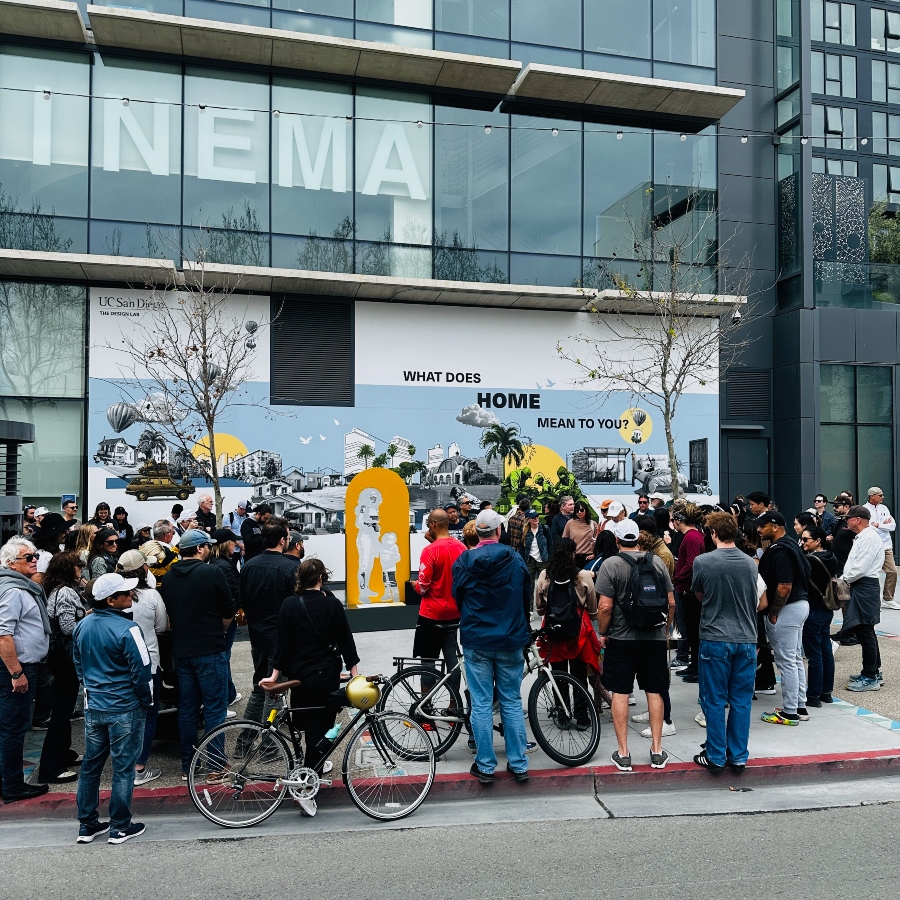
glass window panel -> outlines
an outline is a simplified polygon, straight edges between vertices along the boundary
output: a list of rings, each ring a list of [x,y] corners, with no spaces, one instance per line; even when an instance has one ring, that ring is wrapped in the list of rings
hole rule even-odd
[[[883,113],[872,113],[873,152],[877,154],[887,154],[887,116]]]
[[[815,41],[824,41],[824,4],[823,0],[811,0],[810,4],[811,12],[811,39]]]
[[[858,485],[862,493],[872,485],[882,486],[885,493],[884,502],[892,510],[894,505],[892,493],[893,475],[893,450],[892,427],[860,425],[857,429],[858,463]]]
[[[171,259],[179,265],[182,258],[181,252],[180,227],[171,225],[105,221],[92,219],[90,223],[90,252],[95,254],[117,256],[148,258]]]
[[[616,0],[584,0],[584,50],[589,51],[651,59],[651,0],[630,0],[626,3]]]
[[[493,57],[503,59],[508,59],[510,55],[508,42],[486,38],[442,32],[436,32],[434,36],[434,49],[471,55]]]
[[[834,496],[842,490],[849,490],[857,496],[856,435],[856,427],[852,425],[822,425],[820,429],[821,465],[821,488],[829,496]]]
[[[87,217],[89,55],[3,46],[0,50],[0,212],[40,213],[46,215]],[[33,246],[19,248],[53,251],[66,249],[53,231],[52,223],[47,223],[46,234],[34,236]],[[7,235],[14,240],[6,246],[17,246],[14,235]]]
[[[237,5],[219,0],[212,2],[205,0],[185,0],[184,15],[188,17],[260,27],[268,27],[270,23],[270,9],[256,6]]]
[[[871,49],[884,51],[886,48],[885,38],[886,16],[884,9],[873,8],[871,11]]]
[[[824,158],[820,157],[812,157],[812,172],[824,174],[826,170],[826,162]]]
[[[512,40],[554,46],[581,49],[582,33],[582,0],[554,0],[554,2],[534,2],[534,0],[511,0],[511,32]]]
[[[882,61],[874,60],[871,62],[872,68],[872,100],[876,102],[887,102],[887,88],[886,63]]]
[[[857,370],[857,421],[861,423],[883,423],[888,424],[892,422],[893,399],[892,381],[893,371],[891,367],[859,366]]]
[[[83,496],[82,467],[84,459],[83,436],[84,404],[83,400],[45,400],[35,401],[5,398],[0,400],[0,419],[33,423],[35,427],[35,443],[22,445],[20,452],[20,484],[22,495],[33,503],[46,505],[52,510],[58,510],[61,494],[76,494],[79,498]]]
[[[427,124],[417,127],[417,122],[429,122],[434,114],[427,95],[367,89],[359,89],[356,100],[356,197],[357,237],[365,240],[392,241],[408,244],[430,245],[432,241],[432,205],[431,182],[432,126]]]
[[[127,9],[134,9],[171,15],[181,16],[184,12],[184,0],[118,0],[115,4],[110,3],[100,4],[110,6],[114,5],[117,7]],[[83,19],[87,22],[85,0],[78,0]]]
[[[813,147],[825,147],[825,107],[813,103],[811,110],[812,132],[813,130],[812,143]]]
[[[352,20],[296,14],[279,10],[272,10],[272,27],[278,29],[336,37],[354,38],[354,24]]]
[[[314,15],[333,16],[353,19],[354,12],[353,8],[354,4],[353,0],[272,0],[272,8]]]
[[[0,282],[0,395],[72,397],[84,397],[84,361],[86,290],[80,287],[32,283]]]
[[[509,241],[508,214],[509,129],[507,115],[437,106],[435,113],[435,136],[436,244],[443,246],[459,246],[478,249],[507,250]],[[491,128],[490,134],[485,132],[486,126]]]
[[[653,77],[667,80],[699,84],[716,85],[716,69],[661,62],[656,61],[653,65]]]
[[[887,166],[875,165],[872,168],[872,185],[873,201],[877,201],[888,202],[887,171]]]
[[[512,43],[510,51],[510,58],[521,61],[524,69],[530,62],[571,68],[581,68],[583,56],[581,51],[565,49],[556,47],[547,47],[529,44]]]
[[[353,193],[351,161],[352,157],[353,123],[347,119],[353,115],[353,98],[350,86],[275,78],[272,90],[272,106],[280,114],[272,119],[272,230],[279,233],[314,235],[344,239],[352,237]]]
[[[93,87],[91,217],[131,221],[179,224],[181,194],[181,104],[182,80],[180,67],[104,57],[96,54]]]
[[[421,0],[357,0],[356,7],[356,18],[363,20],[426,29],[432,29],[432,3]]]
[[[188,67],[185,78],[184,195],[184,224],[227,229],[250,234],[269,230],[269,150],[270,110],[268,78],[261,76]]]
[[[581,241],[581,126],[577,122],[520,116],[512,116],[511,250],[580,255]],[[552,130],[559,129],[554,138]]]
[[[277,268],[296,268],[309,271],[325,271],[349,273],[354,272],[354,244],[352,240],[335,239],[315,237],[291,237],[272,235],[272,265]]]
[[[580,257],[547,256],[511,253],[510,274],[512,283],[517,284],[546,285],[572,287],[580,279],[582,272],[582,261]]]
[[[854,46],[856,41],[855,30],[855,7],[853,4],[841,3],[841,43],[845,45]]]
[[[797,16],[796,4],[795,0],[776,0],[776,34],[780,37],[795,37],[795,24]],[[815,11],[816,3],[821,7],[822,0],[813,0],[813,10],[812,15],[814,20],[816,15]]]
[[[811,88],[813,93],[821,94],[825,93],[825,64],[824,62],[825,54],[815,50],[811,55]]]
[[[509,39],[509,9],[508,0],[435,0],[435,29],[463,34],[502,39]]]
[[[716,31],[715,0],[653,0],[653,53],[655,59],[714,68],[716,62],[715,53]]]
[[[478,251],[473,249],[448,245],[436,245],[434,249],[433,270],[433,277],[439,280],[462,281],[490,283],[509,283],[508,253],[496,251]]]
[[[635,59],[631,58],[593,54],[585,52],[583,56],[585,69],[595,71],[634,75],[645,77],[652,77],[653,65],[649,60]]]
[[[820,418],[821,422],[853,423],[856,419],[855,367],[846,365],[829,365],[821,364],[820,369]]]
[[[776,116],[777,126],[780,127],[784,125],[793,118],[800,114],[800,89],[792,91],[788,96],[778,101],[777,105]]]
[[[841,56],[841,92],[842,96],[853,98],[857,97],[856,82],[856,61],[855,57],[849,56]]]
[[[355,27],[355,37],[360,40],[378,42],[423,49],[431,49],[433,45],[433,35],[432,31],[416,30],[395,26],[358,21]]]
[[[584,256],[631,259],[638,257],[634,245],[636,240],[641,240],[649,233],[652,202],[652,136],[646,132],[622,130],[620,138],[607,127],[600,131],[600,126],[586,125],[584,141]]]

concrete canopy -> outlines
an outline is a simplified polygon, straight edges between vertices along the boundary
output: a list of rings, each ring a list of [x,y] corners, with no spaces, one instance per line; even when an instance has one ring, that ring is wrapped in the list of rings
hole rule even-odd
[[[41,0],[40,4],[32,0],[0,0],[0,33],[79,43],[86,43],[87,35],[77,3],[58,0]]]

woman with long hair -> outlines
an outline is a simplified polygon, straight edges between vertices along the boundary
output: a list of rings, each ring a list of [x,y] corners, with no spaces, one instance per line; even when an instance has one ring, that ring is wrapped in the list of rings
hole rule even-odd
[[[580,500],[575,503],[572,518],[567,522],[562,535],[563,539],[572,539],[576,545],[575,558],[580,568],[588,561],[594,557],[594,543],[597,532],[597,527],[590,508],[586,502]]]
[[[571,673],[587,690],[590,670],[590,681],[594,682],[596,675],[600,671],[599,654],[600,646],[593,625],[596,621],[598,602],[592,574],[584,570],[578,562],[575,541],[565,536],[559,540],[545,569],[541,571],[537,580],[535,608],[539,614],[545,614],[551,599],[557,592],[574,590],[579,616],[581,621],[577,636],[570,638],[554,638],[552,634],[542,639],[540,651],[542,656],[549,661],[554,670]],[[571,725],[578,730],[587,730],[590,726],[590,720],[582,698],[574,707],[575,722]]]
[[[112,518],[109,504],[102,500],[96,507],[94,515],[90,521],[94,523],[99,528],[107,527],[112,525]]]
[[[117,561],[116,551],[118,546],[117,534],[113,528],[101,528],[93,535],[87,562],[89,577],[93,579],[116,571]]]
[[[92,541],[95,534],[99,530],[95,524],[89,522],[80,526],[77,530],[74,551],[78,556],[82,564],[86,569],[90,554]]]
[[[142,749],[135,764],[135,785],[140,786],[159,777],[162,770],[150,768],[147,764],[151,753],[158,720],[159,700],[162,684],[158,635],[168,630],[168,618],[162,597],[147,581],[149,571],[145,556],[138,550],[129,550],[120,557],[118,570],[125,579],[137,579],[138,583],[133,592],[132,616],[135,623],[140,626],[150,659],[150,664],[153,681],[153,705],[147,710]]]
[[[89,612],[80,595],[81,562],[75,552],[56,553],[50,561],[43,582],[47,600],[47,613],[52,628],[47,663],[53,678],[52,705],[50,719],[39,762],[38,779],[41,783],[62,783],[75,781],[78,775],[71,767],[80,762],[80,755],[72,749],[72,736],[71,719],[78,697],[79,683],[71,653],[72,635],[77,624]]]
[[[824,529],[818,526],[811,526],[804,529],[801,536],[801,547],[809,559],[812,573],[808,581],[809,614],[803,626],[802,635],[803,649],[808,661],[808,680],[805,706],[821,707],[822,703],[832,703],[835,671],[835,664],[830,632],[834,611],[826,605],[825,600],[832,577],[838,573],[838,560],[827,546],[827,535]]]
[[[705,552],[705,539],[703,531],[703,514],[699,507],[691,503],[687,503],[673,512],[671,516],[673,524],[682,537],[678,552],[673,582],[676,594],[676,616],[680,603],[686,632],[683,636],[689,641],[690,655],[690,664],[676,674],[689,683],[697,683],[699,679],[699,662],[701,610],[699,602],[691,589],[694,559]]]
[[[115,509],[111,526],[117,531],[118,545],[116,555],[120,556],[125,552],[131,548],[134,535],[134,531],[131,525],[128,521],[128,514],[124,507],[120,506]]]

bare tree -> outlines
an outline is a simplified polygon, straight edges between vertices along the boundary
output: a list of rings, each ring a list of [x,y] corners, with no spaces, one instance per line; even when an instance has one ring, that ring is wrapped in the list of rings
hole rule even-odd
[[[676,454],[674,423],[680,398],[691,389],[718,382],[722,374],[751,343],[741,331],[751,313],[748,300],[751,272],[747,258],[727,267],[727,242],[717,243],[717,215],[713,193],[702,189],[670,188],[663,204],[653,203],[651,186],[642,219],[626,218],[631,246],[626,257],[593,264],[577,285],[585,290],[588,311],[596,316],[597,333],[578,334],[558,343],[557,352],[579,370],[576,382],[599,392],[598,403],[622,391],[662,413],[673,497],[682,495]]]

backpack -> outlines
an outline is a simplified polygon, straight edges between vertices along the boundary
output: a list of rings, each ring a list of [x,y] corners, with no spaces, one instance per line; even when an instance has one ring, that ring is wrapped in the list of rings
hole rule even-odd
[[[618,554],[620,558],[626,560],[631,567],[630,577],[623,597],[618,603],[628,627],[645,630],[662,627],[667,622],[668,608],[668,594],[663,577],[653,564],[654,556],[650,551],[639,556],[625,553]]]
[[[831,576],[829,572],[829,580],[825,592],[821,592],[811,577],[808,583],[819,595],[823,603],[828,610],[835,611],[841,610],[849,599],[849,592],[846,587],[847,583],[837,576]],[[810,556],[809,559],[816,559],[819,566],[828,571],[823,561],[814,556]]]
[[[568,640],[579,637],[581,631],[582,617],[574,582],[570,580],[563,582],[551,581],[548,589],[547,602],[545,615],[546,627],[552,640]]]

